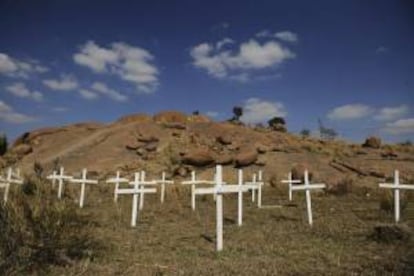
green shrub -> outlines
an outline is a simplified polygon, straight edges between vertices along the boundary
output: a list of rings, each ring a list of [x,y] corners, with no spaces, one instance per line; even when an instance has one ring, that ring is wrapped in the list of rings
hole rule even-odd
[[[92,239],[88,231],[88,225],[86,217],[80,215],[79,210],[73,203],[62,200],[58,201],[49,189],[45,189],[45,184],[37,178],[29,178],[8,202],[0,207],[0,257],[0,274],[4,275],[13,274],[24,274],[44,271],[49,265],[65,265],[73,263],[76,259],[94,256],[94,250],[99,248],[99,243]]]
[[[8,143],[6,135],[2,134],[4,135],[0,135],[0,156],[4,155],[6,152],[8,147]]]

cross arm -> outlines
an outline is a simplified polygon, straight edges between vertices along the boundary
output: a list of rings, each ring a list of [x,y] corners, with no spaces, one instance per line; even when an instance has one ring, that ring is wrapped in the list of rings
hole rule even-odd
[[[282,180],[281,183],[287,183],[298,184],[303,182],[300,180]]]
[[[401,184],[397,185],[389,183],[380,183],[379,186],[380,188],[384,188],[399,189],[414,190],[414,185],[410,184]]]
[[[131,189],[120,189],[116,190],[116,194],[137,194],[142,192],[145,193],[156,193],[156,188],[136,188],[138,189],[133,188]]]
[[[93,184],[98,184],[98,180],[81,179],[72,179],[74,178],[70,179],[70,182],[74,183],[78,183]]]
[[[294,191],[301,190],[307,190],[322,189],[326,188],[326,185],[324,184],[312,184],[310,185],[298,185],[292,186],[292,190]]]
[[[111,178],[109,179],[108,179],[104,182],[109,183],[129,183],[129,179],[125,178]]]
[[[201,184],[216,184],[215,181],[203,180],[197,180],[193,181],[192,180],[188,181],[182,181],[181,184],[186,185]]]

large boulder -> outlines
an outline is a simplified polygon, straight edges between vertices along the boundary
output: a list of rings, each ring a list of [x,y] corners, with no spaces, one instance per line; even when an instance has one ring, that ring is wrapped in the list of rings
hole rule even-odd
[[[362,145],[364,147],[378,149],[381,147],[381,139],[377,137],[373,136],[369,137],[368,137]]]
[[[139,143],[136,137],[128,137],[126,142],[125,143],[125,147],[130,150],[135,150],[141,146],[141,143]]]
[[[252,164],[257,161],[258,155],[256,149],[245,149],[241,151],[240,152],[240,153],[236,155],[235,160],[236,166],[238,167],[247,166]]]
[[[234,139],[228,135],[221,134],[216,137],[217,142],[218,142],[223,145],[228,145],[232,144],[232,140]]]
[[[185,164],[199,167],[206,166],[213,164],[215,160],[214,159],[212,153],[211,154],[208,150],[198,149],[197,150],[193,150],[186,153],[183,157],[182,162]]]
[[[216,160],[216,164],[227,165],[232,163],[233,161],[233,157],[231,155],[227,154],[219,154],[221,155],[217,156]]]

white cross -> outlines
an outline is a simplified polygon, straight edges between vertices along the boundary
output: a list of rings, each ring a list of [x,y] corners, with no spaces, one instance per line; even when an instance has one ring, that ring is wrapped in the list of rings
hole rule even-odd
[[[289,187],[289,201],[292,201],[292,188],[293,184],[300,184],[301,182],[301,180],[293,180],[292,177],[292,173],[290,172],[289,171],[288,178],[287,180],[282,180],[281,183],[288,183]]]
[[[317,189],[322,189],[326,187],[326,185],[324,184],[310,184],[309,181],[308,171],[306,170],[305,169],[304,178],[304,185],[296,185],[291,187],[292,191],[296,191],[305,190],[306,196],[307,210],[309,225],[311,225],[312,227],[313,222],[311,206],[311,197],[310,190]]]
[[[140,181],[138,176],[138,180],[135,178],[135,180],[131,182],[128,183],[131,185],[136,185],[134,184],[138,181],[138,185],[139,187],[144,186],[152,186],[157,185],[157,182],[155,181],[145,181],[145,176],[146,178],[145,171],[141,171],[141,179]],[[140,194],[139,206],[139,210],[142,210],[144,205],[144,199],[145,191],[143,188],[142,191]],[[135,177],[138,175],[136,174],[135,174]]]
[[[239,170],[238,179],[238,185],[224,185],[222,174],[222,168],[221,164],[216,166],[215,186],[207,188],[195,188],[195,194],[216,194],[216,250],[220,252],[223,248],[223,200],[222,195],[225,193],[238,193],[238,224],[241,225],[242,221],[242,199],[241,192],[247,192],[249,188],[242,184],[242,175],[241,170]]]
[[[59,181],[58,192],[57,197],[58,195],[58,199],[61,199],[63,191],[64,180],[66,180],[68,181],[74,177],[68,175],[64,175],[64,168],[62,167],[60,167],[60,171],[59,175],[56,175],[55,170],[54,173],[51,175],[47,176],[47,180],[48,179],[52,180],[52,186],[53,184],[55,179]]]
[[[81,184],[81,189],[80,198],[79,205],[80,203],[80,208],[83,208],[85,195],[85,188],[86,184],[98,184],[98,181],[96,180],[91,180],[86,178],[87,173],[87,169],[83,169],[82,174],[82,178],[80,179],[73,179],[75,178],[70,179],[70,182],[74,183],[78,183]]]
[[[257,189],[258,195],[258,199],[257,203],[259,208],[263,207],[262,206],[262,187],[264,184],[264,182],[262,180],[262,171],[259,171],[258,174],[258,178],[255,172],[254,174],[253,174],[251,182],[246,182],[245,185],[247,187],[251,190],[252,194],[252,202],[256,201],[255,200],[255,192]]]
[[[394,204],[395,218],[395,222],[398,223],[400,219],[400,191],[401,189],[410,190],[414,190],[414,185],[410,184],[400,184],[399,175],[399,171],[395,169],[394,176],[394,183],[380,183],[379,186],[381,188],[386,188],[393,189],[394,191]]]
[[[125,178],[121,178],[120,176],[120,172],[118,170],[115,178],[110,178],[106,180],[106,183],[115,183],[114,194],[114,202],[117,202],[118,197],[117,190],[119,189],[119,185],[122,183],[129,183],[129,179]]]
[[[7,171],[7,176],[5,179],[1,177],[0,180],[0,188],[5,188],[4,195],[4,203],[6,203],[8,199],[8,196],[10,188],[10,184],[23,184],[23,180],[21,179],[13,179],[13,176],[16,176],[16,173],[13,173],[13,171],[11,167],[9,167]],[[20,175],[20,174],[21,173],[17,174]]]
[[[191,176],[191,180],[189,181],[185,181],[181,182],[181,184],[186,185],[191,185],[191,204],[192,210],[195,210],[195,203],[196,205],[195,196],[196,196],[195,191],[195,185],[206,184],[211,184],[213,185],[217,183],[215,181],[203,180],[196,180],[195,173],[195,171],[192,171]],[[216,176],[215,177],[216,179]]]
[[[119,194],[132,194],[133,196],[132,207],[131,226],[134,227],[136,226],[136,222],[138,217],[138,195],[140,195],[144,193],[156,193],[156,188],[146,188],[143,186],[140,187],[140,175],[139,173],[135,173],[135,177],[134,181],[129,183],[134,185],[134,188],[129,188],[117,189],[116,193]],[[142,199],[141,197],[140,200]]]
[[[174,181],[172,180],[166,180],[166,176],[165,172],[162,172],[162,177],[160,180],[156,180],[154,181],[158,182],[156,183],[161,185],[161,192],[160,199],[161,203],[163,203],[165,198],[165,184],[174,184]]]
[[[52,174],[52,175],[47,176],[46,179],[52,180],[52,189],[54,189],[56,183],[57,177],[57,173],[55,169]]]

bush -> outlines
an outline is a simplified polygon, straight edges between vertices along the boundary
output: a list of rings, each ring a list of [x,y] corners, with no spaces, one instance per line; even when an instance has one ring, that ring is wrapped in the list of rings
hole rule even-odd
[[[2,134],[4,135],[0,135],[0,156],[4,155],[6,152],[8,147],[8,143],[6,135]]]
[[[303,138],[306,138],[310,136],[310,130],[308,129],[302,129],[300,133]]]
[[[276,131],[285,132],[286,132],[286,122],[284,118],[282,117],[274,117],[268,121],[268,124],[270,128]]]
[[[22,189],[11,198],[6,205],[0,206],[0,227],[1,231],[0,240],[0,271],[1,275],[10,274],[25,274],[37,272],[45,269],[50,265],[64,265],[71,264],[77,259],[85,257],[92,257],[94,249],[98,249],[98,243],[90,237],[87,230],[88,224],[85,217],[80,215],[77,207],[72,202],[57,201],[51,193],[51,190],[46,191],[43,186],[40,179],[29,179],[22,185]]]

